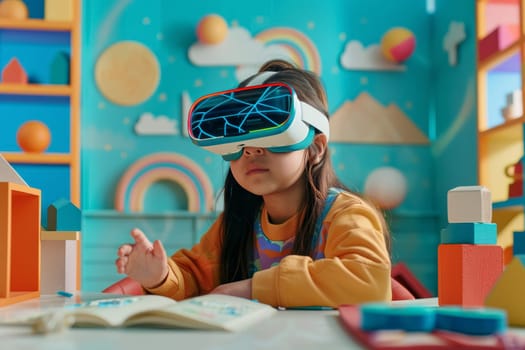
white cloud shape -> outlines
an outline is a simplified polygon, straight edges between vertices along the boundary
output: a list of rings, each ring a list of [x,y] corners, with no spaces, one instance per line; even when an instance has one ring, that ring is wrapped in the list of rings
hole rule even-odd
[[[344,51],[341,56],[340,61],[341,65],[346,69],[351,70],[371,70],[394,71],[405,71],[405,66],[388,61],[381,52],[379,45],[373,44],[365,48],[359,41],[353,40],[346,44]]]
[[[224,41],[218,44],[211,45],[197,42],[190,47],[188,54],[190,60],[193,64],[203,66],[243,65],[258,65],[272,58],[287,58],[287,55],[283,48],[276,45],[265,46],[262,42],[255,40],[245,28],[239,27],[233,27],[228,30],[228,34]]]
[[[258,72],[260,66],[258,65],[241,65],[236,68],[235,73],[235,77],[239,83],[244,80]]]
[[[151,113],[147,112],[141,115],[134,128],[136,133],[140,135],[177,135],[178,133],[175,120],[171,120],[167,117],[163,115],[156,117]]]
[[[448,54],[448,58],[450,66],[455,66],[457,63],[457,47],[460,43],[466,39],[465,27],[464,23],[460,22],[454,22],[454,21],[449,24],[448,32],[445,35],[443,39],[443,48]]]

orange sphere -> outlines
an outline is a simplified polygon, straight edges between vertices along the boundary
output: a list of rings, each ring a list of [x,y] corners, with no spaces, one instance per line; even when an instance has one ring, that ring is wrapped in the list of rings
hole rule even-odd
[[[0,18],[17,19],[28,19],[28,8],[22,0],[2,0],[0,3]]]
[[[199,23],[197,27],[197,37],[200,43],[205,44],[218,44],[222,42],[226,38],[228,30],[227,24],[223,17],[215,14],[211,14],[204,17]]]
[[[50,143],[51,139],[51,134],[49,128],[43,123],[39,121],[28,121],[21,126],[18,130],[17,135],[17,140],[18,144],[23,151],[28,152],[40,153],[45,151],[48,147]]]

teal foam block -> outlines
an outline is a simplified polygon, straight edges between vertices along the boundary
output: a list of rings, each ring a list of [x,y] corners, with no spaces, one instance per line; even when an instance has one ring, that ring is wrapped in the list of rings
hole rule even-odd
[[[78,208],[68,200],[64,198],[60,198],[48,206],[47,215],[48,213],[48,222],[47,229],[50,231],[81,231],[81,212],[79,208]]]
[[[525,231],[517,231],[513,233],[513,255],[525,255]]]
[[[50,69],[50,84],[57,84],[66,85],[70,83],[70,61],[69,54],[62,52],[58,52],[55,56],[51,64]]]
[[[364,304],[360,306],[361,318],[361,328],[366,331],[383,330],[401,330],[409,332],[431,332],[435,325],[435,308],[418,305],[406,306],[393,306],[387,303],[371,303],[369,304]]]
[[[494,223],[487,223],[474,222],[470,223],[450,223],[446,229],[441,230],[441,244],[488,244],[492,245],[497,244],[497,225]]]
[[[492,308],[464,308],[452,306],[448,307],[441,307],[435,310],[435,329],[440,330],[461,333],[471,335],[491,335],[503,333],[507,330],[507,315],[504,310]]]

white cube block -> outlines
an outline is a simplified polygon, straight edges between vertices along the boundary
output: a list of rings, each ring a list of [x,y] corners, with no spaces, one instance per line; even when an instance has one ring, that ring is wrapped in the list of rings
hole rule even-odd
[[[460,186],[448,191],[447,199],[448,209],[448,222],[451,223],[477,222],[490,223],[492,219],[492,205],[491,194],[489,190],[482,186]]]
[[[506,95],[506,99],[507,105],[517,104],[518,105],[522,105],[522,94],[521,90],[516,90]]]
[[[70,292],[74,292],[78,290],[77,284],[78,266],[78,254],[79,236],[80,232],[52,231],[41,231],[41,294],[53,294],[59,290]]]

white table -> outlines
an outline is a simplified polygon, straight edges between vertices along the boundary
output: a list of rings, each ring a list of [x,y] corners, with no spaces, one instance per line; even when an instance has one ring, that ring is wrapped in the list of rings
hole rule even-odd
[[[29,326],[0,326],[0,349],[5,350],[81,350],[114,350],[118,349],[137,350],[168,349],[187,349],[198,350],[202,349],[241,350],[270,349],[274,350],[285,349],[323,349],[327,350],[350,349],[364,349],[360,346],[356,345],[339,323],[337,311],[321,311],[288,310],[278,312],[275,316],[262,321],[243,331],[232,333],[216,331],[206,331],[171,329],[149,329],[137,328],[129,329],[73,328],[62,332],[43,335],[33,334]],[[74,302],[70,299],[52,295],[46,295],[39,298],[0,308],[0,323],[10,320],[22,319],[30,315],[63,305],[66,302]],[[82,293],[83,298],[100,298],[100,293]],[[107,299],[108,294],[101,295]]]
[[[305,350],[312,349],[334,350],[365,349],[356,343],[340,324],[337,311],[321,311],[288,310],[278,312],[275,316],[260,322],[245,330],[235,333],[173,329],[149,329],[139,328],[127,329],[79,328],[69,329],[62,332],[43,335],[33,334],[29,326],[0,326],[0,349],[5,350],[107,350],[116,350],[189,349],[193,350],[208,349],[220,350],[293,349]],[[52,295],[45,295],[39,298],[0,308],[0,323],[24,318],[30,315],[62,306],[66,303],[74,303],[78,300]],[[108,294],[94,293],[80,293],[78,297],[82,297],[84,301],[99,298],[107,298]],[[432,298],[399,303],[437,305],[437,298]],[[525,337],[525,328],[511,330]]]

